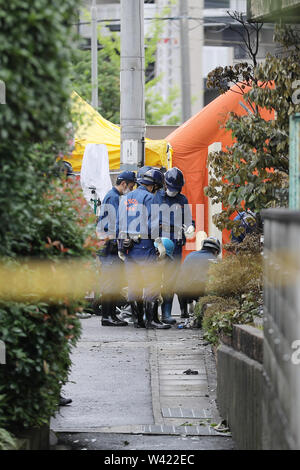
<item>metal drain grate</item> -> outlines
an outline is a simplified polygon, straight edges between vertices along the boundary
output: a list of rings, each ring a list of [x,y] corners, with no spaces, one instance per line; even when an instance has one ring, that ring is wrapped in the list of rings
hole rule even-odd
[[[212,418],[212,414],[211,414],[210,410],[206,409],[183,408],[177,407],[179,408],[173,408],[165,407],[161,409],[162,413],[163,418],[193,418],[197,419],[200,418],[204,419],[208,418]]]

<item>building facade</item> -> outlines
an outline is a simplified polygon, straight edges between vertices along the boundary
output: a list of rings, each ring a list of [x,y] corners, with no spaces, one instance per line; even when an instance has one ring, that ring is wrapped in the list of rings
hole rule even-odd
[[[242,27],[228,16],[227,11],[243,13],[246,15],[247,7],[247,0],[145,0],[144,10],[145,22],[145,38],[151,34],[151,26],[154,21],[161,21],[163,25],[162,34],[158,42],[155,62],[147,71],[147,78],[160,77],[155,90],[166,101],[171,91],[178,90],[178,97],[172,105],[180,117],[184,98],[191,101],[190,114],[194,115],[218,95],[218,90],[208,90],[206,86],[207,76],[210,71],[219,66],[233,65],[238,62],[247,60],[247,56],[244,50],[241,38]],[[97,0],[98,23],[103,25],[102,30],[108,34],[112,31],[120,31],[120,0]],[[275,46],[273,42],[273,25],[267,24],[261,32],[258,60],[263,60],[267,52],[272,51]],[[90,25],[82,13],[80,20],[79,32],[83,39],[83,43],[89,49],[91,32]],[[183,80],[189,83],[190,92],[187,96],[183,96],[182,87]],[[188,45],[182,55],[184,32],[188,37]],[[189,56],[189,67],[181,66],[187,52]],[[182,1],[188,6],[186,12],[182,12]],[[91,0],[86,2],[86,7],[90,8]]]
[[[254,21],[261,21],[270,23],[274,23],[280,21],[287,23],[294,24],[300,24],[300,0],[249,0],[247,2],[247,14],[248,18]]]

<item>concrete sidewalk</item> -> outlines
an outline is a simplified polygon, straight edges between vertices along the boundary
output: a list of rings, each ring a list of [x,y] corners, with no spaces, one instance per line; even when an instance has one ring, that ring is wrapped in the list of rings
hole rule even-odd
[[[94,317],[82,320],[83,332],[81,339],[73,354],[73,365],[69,382],[64,389],[64,395],[72,398],[73,402],[70,406],[60,408],[60,413],[51,421],[51,428],[59,437],[59,442],[73,448],[125,449],[123,444],[132,441],[133,448],[153,449],[158,441],[160,446],[164,441],[169,449],[194,448],[223,449],[230,449],[234,447],[231,438],[214,430],[214,425],[221,420],[215,404],[216,381],[214,360],[210,347],[203,341],[200,329],[178,329],[174,327],[168,330],[152,330],[136,329],[131,325],[124,327],[101,327],[100,317]],[[183,374],[189,369],[199,372],[196,376]]]

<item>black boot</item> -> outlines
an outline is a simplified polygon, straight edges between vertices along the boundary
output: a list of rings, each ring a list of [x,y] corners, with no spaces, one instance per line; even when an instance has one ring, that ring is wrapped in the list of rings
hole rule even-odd
[[[142,300],[137,301],[131,302],[131,306],[132,310],[134,325],[135,328],[145,328],[144,315],[144,304]]]
[[[157,329],[169,329],[171,328],[171,324],[166,324],[161,321],[160,320],[158,316],[158,304],[159,303],[155,302],[153,318],[152,323],[155,324]]]
[[[188,307],[187,301],[186,298],[178,296],[179,304],[180,304],[181,314],[181,318],[189,318]]]
[[[127,322],[120,321],[116,316],[114,318],[115,312],[115,304],[110,301],[103,301],[102,304],[102,320],[101,322],[102,326],[127,326]]]
[[[146,301],[145,304],[145,312],[146,320],[145,325],[146,329],[156,329],[156,327],[153,322],[154,312],[155,307],[154,302],[150,302]]]
[[[171,316],[173,298],[165,298],[162,305],[162,321],[166,324],[175,325],[176,323],[176,319]]]
[[[102,314],[102,312],[101,299],[97,298],[92,302],[92,307],[93,313],[97,316],[101,316]]]
[[[70,404],[71,402],[72,404],[72,399],[70,398],[66,398],[60,395],[59,400],[59,406],[65,406]]]
[[[157,318],[157,314],[158,304],[156,300],[155,302],[146,302],[146,328],[149,329],[167,329],[171,326],[161,323],[158,319],[158,323],[154,320]]]

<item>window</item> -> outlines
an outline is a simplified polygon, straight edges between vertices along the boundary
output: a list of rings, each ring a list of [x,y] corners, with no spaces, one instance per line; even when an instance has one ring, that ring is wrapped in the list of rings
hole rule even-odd
[[[204,3],[204,8],[208,9],[223,8],[230,8],[230,0],[205,0]]]

